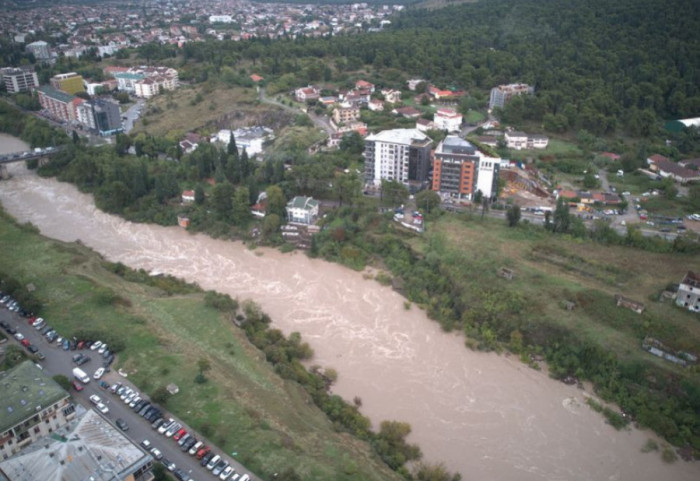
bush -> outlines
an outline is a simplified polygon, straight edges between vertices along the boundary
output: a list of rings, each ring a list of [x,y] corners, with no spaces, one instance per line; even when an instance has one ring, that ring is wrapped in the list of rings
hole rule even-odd
[[[71,387],[71,381],[65,376],[60,374],[58,375],[53,376],[53,380],[63,388],[64,390],[69,391]]]

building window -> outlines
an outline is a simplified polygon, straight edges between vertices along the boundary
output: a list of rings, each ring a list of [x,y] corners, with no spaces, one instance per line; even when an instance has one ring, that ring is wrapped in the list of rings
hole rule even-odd
[[[40,427],[37,426],[36,428],[35,426],[33,431],[36,435],[37,434],[40,432]]]

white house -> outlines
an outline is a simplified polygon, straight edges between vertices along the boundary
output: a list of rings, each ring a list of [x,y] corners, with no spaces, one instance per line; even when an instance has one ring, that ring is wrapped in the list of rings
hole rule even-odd
[[[313,224],[318,216],[319,210],[319,202],[310,197],[300,196],[296,196],[286,204],[286,209],[288,222],[293,223],[309,225]]]
[[[449,132],[454,132],[459,131],[462,123],[463,116],[453,109],[445,108],[440,108],[434,115],[434,120],[435,128]]]
[[[527,134],[523,132],[515,131],[505,132],[505,139],[507,147],[512,149],[519,150],[527,148],[528,138]]]

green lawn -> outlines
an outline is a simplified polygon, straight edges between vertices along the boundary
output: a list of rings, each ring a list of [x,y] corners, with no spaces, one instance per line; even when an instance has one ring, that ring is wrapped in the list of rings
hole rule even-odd
[[[87,330],[111,344],[123,343],[124,349],[119,355],[115,368],[125,369],[134,383],[151,396],[157,387],[173,383],[179,386],[180,392],[168,400],[168,409],[196,429],[225,452],[238,452],[237,458],[256,473],[263,475],[292,468],[305,480],[383,480],[400,478],[377,459],[367,444],[347,435],[339,433],[298,384],[282,380],[265,360],[264,355],[249,343],[244,333],[218,311],[205,306],[201,291],[171,295],[158,288],[125,280],[110,271],[100,257],[81,245],[50,241],[27,229],[21,229],[2,213],[3,217],[0,226],[0,265],[23,285],[32,282],[36,287],[36,296],[46,302],[41,314],[65,337]],[[208,382],[197,385],[198,362],[201,358],[207,360],[211,368],[206,374]]]
[[[579,147],[570,142],[562,140],[550,138],[548,145],[546,149],[516,150],[509,150],[510,159],[521,159],[527,157],[538,157],[540,158],[548,156],[579,156],[583,154]]]

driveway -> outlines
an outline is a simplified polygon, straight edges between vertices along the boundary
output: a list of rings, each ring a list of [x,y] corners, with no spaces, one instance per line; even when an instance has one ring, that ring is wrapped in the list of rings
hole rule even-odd
[[[131,106],[126,112],[121,115],[127,118],[123,120],[123,127],[125,133],[129,133],[133,128],[136,121],[139,117],[141,111],[145,105],[145,99],[139,99],[136,103]]]
[[[105,416],[113,424],[119,417],[127,422],[129,428],[124,434],[136,444],[140,444],[146,438],[163,453],[164,457],[175,463],[177,467],[188,473],[191,478],[202,479],[211,477],[211,473],[199,465],[199,461],[182,450],[172,438],[167,438],[153,430],[150,423],[145,420],[121,401],[119,397],[100,387],[93,378],[80,393],[70,389],[73,400],[88,409],[93,408],[88,397],[93,394],[98,395],[110,410]],[[65,351],[55,344],[51,344],[34,328],[28,324],[28,320],[7,310],[3,305],[0,309],[0,319],[9,323],[21,333],[47,357],[39,363],[48,376],[61,374],[73,381],[72,370],[75,366],[72,362],[72,355],[79,351],[93,359],[81,367],[91,378],[97,368],[102,366],[101,357],[97,352],[86,349],[78,351]],[[208,441],[188,428],[181,422],[187,431],[210,446],[235,468],[235,472],[240,474],[247,473],[254,479],[260,479],[253,475],[239,463],[218,450]],[[133,389],[138,390],[115,371],[111,371],[102,378],[111,384],[118,382],[128,385]],[[21,346],[12,336],[2,331],[8,338],[8,342],[0,346],[4,347],[10,344]],[[174,417],[165,412],[164,418]]]

